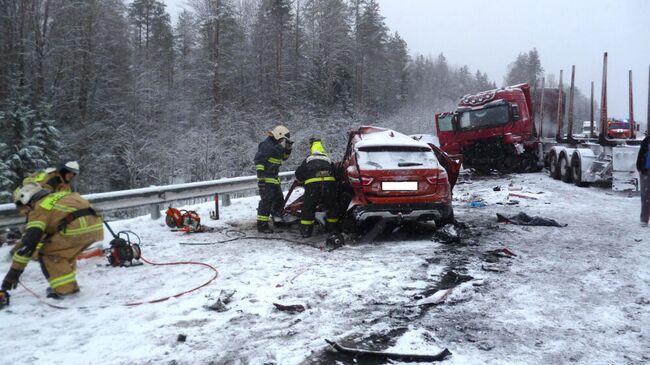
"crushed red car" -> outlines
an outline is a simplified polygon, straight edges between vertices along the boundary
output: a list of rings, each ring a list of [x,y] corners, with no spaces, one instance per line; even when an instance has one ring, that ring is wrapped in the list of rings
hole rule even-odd
[[[454,221],[454,215],[452,205],[452,189],[457,179],[460,166],[435,145],[423,142],[390,129],[371,126],[363,126],[350,132],[346,151],[342,161],[338,162],[336,176],[338,184],[340,215],[344,223],[344,227],[357,226],[362,223],[381,220],[401,222],[408,221],[435,221],[437,227]],[[286,197],[285,212],[299,217],[302,204],[302,197],[288,203],[298,183],[294,182]]]

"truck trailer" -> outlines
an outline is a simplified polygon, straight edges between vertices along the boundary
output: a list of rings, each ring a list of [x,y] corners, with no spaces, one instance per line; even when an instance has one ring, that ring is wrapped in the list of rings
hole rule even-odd
[[[519,172],[532,172],[547,168],[551,177],[580,186],[587,186],[593,183],[611,183],[613,191],[638,190],[638,174],[635,167],[640,141],[634,137],[639,126],[634,123],[632,101],[630,96],[630,131],[625,138],[611,138],[607,115],[607,53],[605,53],[603,64],[603,85],[601,99],[600,128],[591,121],[589,133],[573,134],[573,96],[575,72],[573,67],[568,110],[568,119],[566,132],[564,126],[564,101],[561,71],[559,88],[550,93],[542,85],[539,105],[547,105],[550,97],[556,100],[555,138],[544,137],[549,131],[540,132],[544,129],[543,119],[544,110],[540,110],[540,122],[536,128],[533,100],[530,87],[525,83],[462,97],[455,112],[436,114],[436,126],[441,149],[464,163],[463,167],[482,172],[493,170]],[[630,72],[630,95],[632,92],[632,81]]]

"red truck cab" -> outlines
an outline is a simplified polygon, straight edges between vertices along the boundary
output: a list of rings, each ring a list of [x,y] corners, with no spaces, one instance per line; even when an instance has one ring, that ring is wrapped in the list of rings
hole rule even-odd
[[[617,139],[627,139],[631,138],[632,134],[631,124],[628,120],[624,120],[611,118],[607,120],[607,134],[608,138]]]
[[[474,95],[466,95],[461,99],[455,112],[436,114],[436,126],[441,149],[453,157],[461,157],[464,166],[486,171],[491,169],[524,171],[536,166],[535,150],[536,134],[532,114],[533,108],[529,84],[519,84],[510,87],[482,92]]]

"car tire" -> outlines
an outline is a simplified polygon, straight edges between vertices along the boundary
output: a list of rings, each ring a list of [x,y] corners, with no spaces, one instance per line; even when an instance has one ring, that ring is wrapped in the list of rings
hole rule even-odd
[[[452,209],[448,215],[435,221],[436,227],[436,228],[440,228],[448,224],[455,224],[455,219],[453,209]]]

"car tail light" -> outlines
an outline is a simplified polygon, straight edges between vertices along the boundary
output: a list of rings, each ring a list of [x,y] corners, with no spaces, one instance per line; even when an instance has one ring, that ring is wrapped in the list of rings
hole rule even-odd
[[[437,175],[435,176],[427,176],[426,178],[427,180],[431,185],[444,184],[448,183],[448,176],[446,172],[447,171],[439,171]]]
[[[374,180],[373,178],[369,177],[363,177],[357,178],[349,177],[349,180],[352,187],[356,187],[369,186]]]

